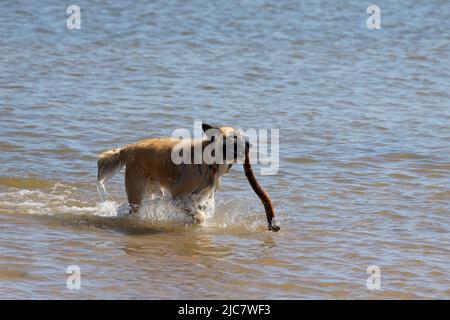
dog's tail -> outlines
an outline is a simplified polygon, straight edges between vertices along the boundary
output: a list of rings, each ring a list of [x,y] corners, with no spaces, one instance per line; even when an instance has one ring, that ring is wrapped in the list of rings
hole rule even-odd
[[[98,160],[97,188],[99,192],[106,193],[104,183],[116,174],[126,165],[126,161],[132,149],[131,145],[128,145],[121,148],[116,148],[104,152],[99,155]]]

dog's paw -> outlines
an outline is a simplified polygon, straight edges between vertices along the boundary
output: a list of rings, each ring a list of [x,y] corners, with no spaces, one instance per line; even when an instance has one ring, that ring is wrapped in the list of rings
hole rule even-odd
[[[206,219],[206,213],[202,210],[197,210],[194,216],[195,223],[200,224]]]
[[[117,217],[125,217],[129,216],[132,212],[133,209],[132,208],[128,203],[124,203],[126,204],[123,204],[119,207],[117,209]]]

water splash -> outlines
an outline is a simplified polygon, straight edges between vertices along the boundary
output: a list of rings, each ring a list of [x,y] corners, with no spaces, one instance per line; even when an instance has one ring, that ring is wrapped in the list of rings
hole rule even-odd
[[[0,207],[2,212],[7,212],[54,216],[74,222],[79,219],[95,227],[99,220],[108,220],[107,225],[113,224],[115,228],[122,223],[128,227],[131,220],[134,226],[141,228],[149,228],[163,230],[190,230],[196,232],[219,232],[233,233],[262,231],[266,229],[264,215],[256,205],[255,201],[248,199],[234,199],[217,201],[213,198],[205,204],[206,220],[200,225],[194,225],[192,219],[183,209],[183,204],[166,197],[144,200],[138,213],[132,216],[129,204],[120,204],[109,196],[109,200],[101,200],[97,202],[82,199],[77,187],[56,183],[52,187],[45,189],[27,189],[9,188],[0,193]]]

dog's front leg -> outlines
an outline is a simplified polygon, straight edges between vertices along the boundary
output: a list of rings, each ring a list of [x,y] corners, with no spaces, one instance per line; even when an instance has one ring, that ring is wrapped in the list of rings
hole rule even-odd
[[[183,210],[188,216],[192,218],[193,222],[193,223],[200,224],[206,219],[206,215],[204,210],[201,206],[197,205],[196,201],[191,197],[188,197],[182,201],[183,203]]]
[[[197,208],[193,206],[189,206],[184,208],[185,213],[192,218],[194,223],[199,224],[201,224],[206,218],[206,216],[205,211],[199,208]]]
[[[194,218],[195,222],[199,224],[200,224],[205,221],[206,217],[206,214],[204,210],[198,209],[195,211]]]
[[[192,218],[194,223],[202,223],[206,218],[206,214],[203,208],[201,208],[198,204],[202,201],[198,201],[203,197],[199,192],[203,187],[202,183],[203,179],[199,181],[197,174],[198,172],[195,170],[194,172],[190,171],[185,172],[178,180],[177,182],[167,188],[174,199],[180,199],[183,204],[183,208],[186,213]]]
[[[130,209],[130,214],[137,214],[139,211],[141,206],[139,205],[134,204],[130,203],[129,205]]]

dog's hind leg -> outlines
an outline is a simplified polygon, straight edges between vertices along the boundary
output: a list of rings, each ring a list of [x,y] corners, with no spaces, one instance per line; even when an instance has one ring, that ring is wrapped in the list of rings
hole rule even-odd
[[[128,199],[128,202],[132,209],[132,213],[138,212],[140,208],[142,200],[145,194],[146,181],[143,177],[135,172],[131,166],[127,166],[125,172],[125,186]]]

